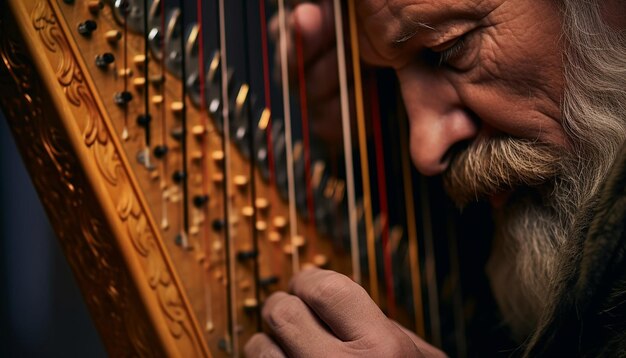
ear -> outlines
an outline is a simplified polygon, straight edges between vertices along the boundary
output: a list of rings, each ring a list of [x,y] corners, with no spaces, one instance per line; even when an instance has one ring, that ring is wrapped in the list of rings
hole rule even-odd
[[[619,31],[623,31],[626,30],[626,0],[607,0],[599,2],[603,5],[600,5],[605,20],[611,27]]]

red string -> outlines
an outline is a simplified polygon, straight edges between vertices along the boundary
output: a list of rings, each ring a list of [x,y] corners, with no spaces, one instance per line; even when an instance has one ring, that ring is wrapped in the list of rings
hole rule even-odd
[[[303,152],[304,158],[304,169],[306,188],[307,206],[309,217],[315,228],[315,220],[314,201],[311,180],[310,139],[307,96],[305,77],[305,70],[301,29],[296,24],[295,29],[295,37],[297,57],[300,103],[302,123],[303,141],[304,148]]]
[[[389,222],[388,213],[387,190],[385,174],[385,169],[382,134],[379,100],[375,75],[371,75],[369,79],[369,86],[368,91],[370,96],[375,147],[377,170],[377,176],[380,207],[382,222],[382,237],[383,253],[384,271],[388,313],[390,317],[395,317],[396,311],[396,306],[393,282],[393,276],[389,243]]]
[[[269,58],[268,39],[265,0],[259,0],[260,11],[261,33],[261,39],[263,55],[263,66],[265,94],[265,99],[266,109],[271,110],[271,86]],[[267,148],[267,152],[269,171],[269,183],[273,181],[275,167],[273,154],[272,137],[272,121],[270,116],[266,129]]]

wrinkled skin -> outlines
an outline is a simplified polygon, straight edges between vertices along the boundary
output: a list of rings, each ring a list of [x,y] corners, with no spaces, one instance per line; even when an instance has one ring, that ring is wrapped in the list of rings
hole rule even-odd
[[[336,357],[364,356],[373,357],[441,357],[445,355],[396,323],[388,319],[369,297],[366,291],[347,277],[331,271],[315,269],[308,269],[295,276],[290,283],[290,294],[279,292],[270,296],[263,307],[262,315],[271,331],[272,338],[264,333],[258,333],[246,344],[245,353],[247,357],[323,357],[327,356]]]
[[[425,175],[440,175],[449,165],[452,149],[457,144],[472,140],[478,136],[511,136],[567,147],[568,143],[561,123],[560,102],[564,89],[560,13],[555,0],[357,0],[362,60],[371,65],[393,68],[398,76],[411,127],[411,155],[418,170]],[[258,334],[245,346],[248,357],[265,356],[438,356],[443,354],[387,319],[362,289],[344,276],[326,271],[306,271],[295,277],[289,293],[278,292],[268,299],[262,314],[272,332]],[[290,23],[298,23],[303,35],[308,78],[324,78],[326,81],[308,81],[308,91],[317,130],[321,135],[339,133],[337,66],[331,0],[299,5],[291,15]],[[490,198],[495,206],[507,196],[505,192]]]

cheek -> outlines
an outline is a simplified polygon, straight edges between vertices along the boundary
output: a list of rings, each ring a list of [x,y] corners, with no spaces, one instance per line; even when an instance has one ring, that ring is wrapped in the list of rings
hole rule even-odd
[[[523,13],[510,21],[486,28],[481,35],[479,59],[476,67],[465,73],[453,75],[455,86],[464,104],[477,114],[485,128],[524,138],[535,139],[557,143],[565,143],[565,138],[561,123],[560,104],[563,88],[561,49],[559,42],[560,25],[558,22],[536,19]]]

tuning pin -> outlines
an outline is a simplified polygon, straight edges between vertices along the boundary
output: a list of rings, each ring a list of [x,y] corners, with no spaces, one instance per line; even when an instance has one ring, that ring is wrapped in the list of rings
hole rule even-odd
[[[193,204],[196,208],[200,208],[204,206],[209,200],[209,196],[205,194],[206,195],[198,195],[194,196],[193,200]]]
[[[212,152],[211,156],[214,161],[219,162],[223,160],[224,158],[224,152],[220,150],[217,150]]]
[[[151,121],[151,116],[148,114],[142,114],[137,117],[137,124],[142,127],[148,127]]]
[[[115,60],[114,54],[110,53],[102,53],[104,54],[97,55],[95,59],[95,63],[98,68],[103,69],[107,69],[109,65],[113,63]]]
[[[97,30],[97,24],[95,21],[91,20],[86,20],[78,25],[78,33],[83,36],[86,37],[90,37],[93,31]]]
[[[202,152],[203,151],[193,151],[192,153],[191,151],[190,157],[192,161],[195,164],[199,164],[201,160],[202,160],[204,156]]]
[[[267,210],[269,206],[269,202],[267,199],[263,198],[257,198],[255,201],[255,205],[258,210],[263,211]]]
[[[89,11],[90,12],[95,15],[96,14],[101,10],[104,8],[104,4],[102,1],[98,0],[93,0],[88,2],[87,7]]]
[[[221,232],[224,228],[225,224],[224,220],[219,219],[215,219],[211,224],[212,229],[216,232]]]
[[[241,189],[245,188],[247,186],[248,182],[248,178],[244,175],[236,175],[233,179],[235,186],[236,186]]]
[[[254,298],[248,298],[244,300],[243,307],[245,313],[249,314],[253,313],[258,310],[259,304],[258,306],[258,301]]]
[[[251,206],[244,206],[241,211],[242,215],[247,218],[249,218],[253,216],[254,214],[254,208]]]
[[[152,103],[155,105],[161,105],[163,103],[164,99],[162,95],[156,95],[152,96]]]
[[[206,127],[203,125],[196,125],[192,127],[192,133],[197,139],[201,139],[204,135],[206,132]]]
[[[298,248],[303,247],[306,243],[306,239],[303,237],[305,236],[297,235],[293,237],[291,241],[293,245],[294,246]]]
[[[238,260],[243,262],[258,257],[258,251],[252,250],[248,250],[246,251],[241,251],[237,253],[237,258]]]
[[[133,76],[133,72],[132,69],[128,68],[123,68],[118,70],[118,76],[122,78],[128,78]]]
[[[163,84],[165,81],[165,77],[161,74],[156,74],[154,75],[150,75],[149,77],[149,81],[151,84],[156,86],[159,85]]]
[[[284,230],[287,224],[287,220],[285,217],[281,216],[276,216],[273,221],[273,224],[276,229],[280,230]]]
[[[183,111],[184,107],[184,103],[181,101],[178,101],[171,103],[170,108],[173,114],[177,115],[181,113]]]
[[[160,145],[156,146],[153,152],[155,157],[159,159],[163,158],[167,153],[168,151],[168,147],[164,145]]]
[[[144,88],[146,83],[146,81],[144,77],[138,77],[133,79],[133,85],[138,91]]]
[[[276,231],[270,231],[268,235],[268,240],[273,243],[275,243],[280,242],[282,237],[280,233]]]
[[[179,142],[182,140],[183,134],[183,128],[181,127],[175,127],[171,129],[170,134],[173,139]]]
[[[327,267],[329,260],[327,256],[322,254],[318,254],[313,257],[313,263],[316,267],[323,268]]]
[[[120,106],[123,106],[130,102],[133,98],[133,94],[127,91],[121,91],[123,92],[119,92],[115,93],[114,98],[115,103]]]
[[[181,170],[178,170],[174,172],[172,176],[173,181],[177,184],[179,184],[186,178],[186,174],[185,172]]]
[[[267,223],[264,221],[260,220],[256,222],[255,226],[257,231],[263,232],[263,231],[267,230]]]
[[[120,31],[116,30],[111,30],[105,33],[105,39],[111,44],[115,44],[122,38],[122,34]]]
[[[262,288],[266,288],[269,286],[277,284],[279,281],[279,277],[277,276],[267,276],[269,277],[260,278],[258,282],[259,286]]]
[[[133,62],[137,68],[141,68],[140,69],[144,67],[146,62],[146,58],[145,55],[141,54],[140,54],[133,57]]]

